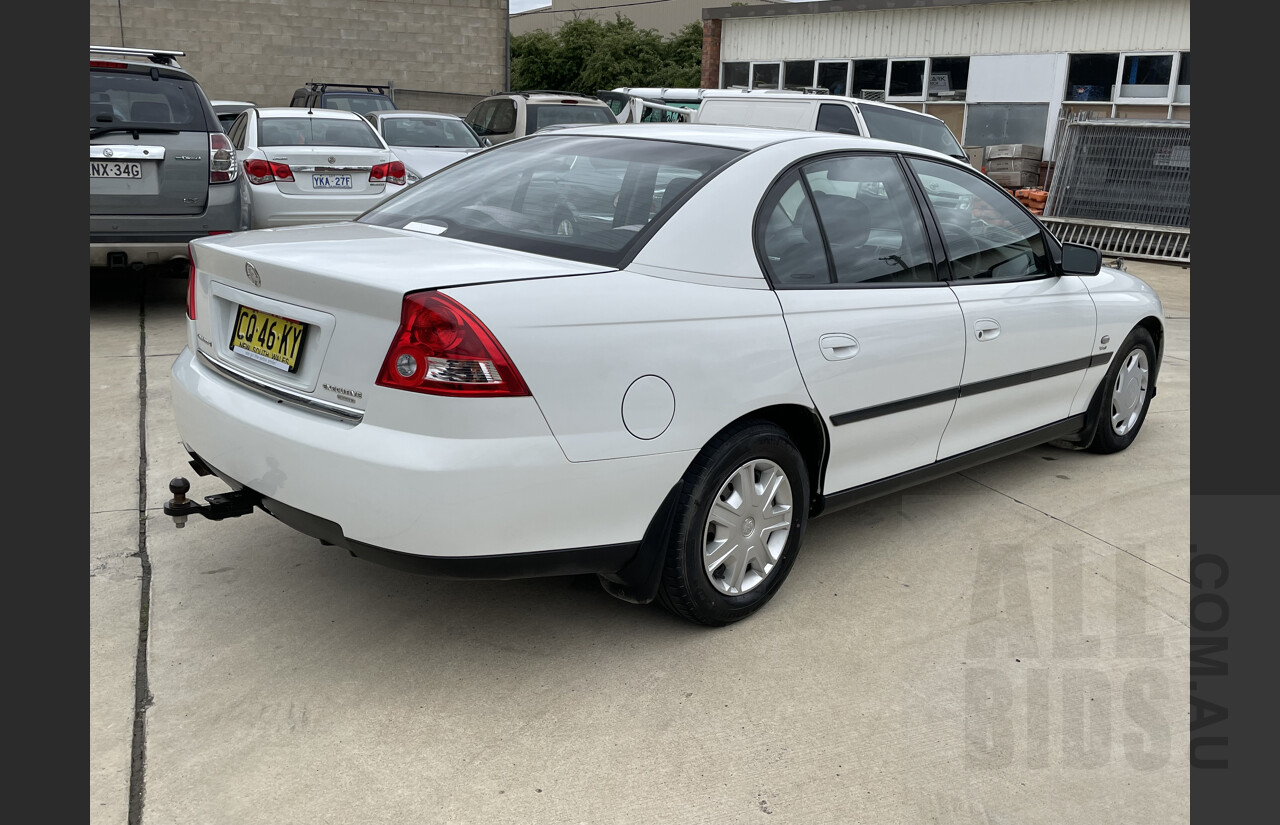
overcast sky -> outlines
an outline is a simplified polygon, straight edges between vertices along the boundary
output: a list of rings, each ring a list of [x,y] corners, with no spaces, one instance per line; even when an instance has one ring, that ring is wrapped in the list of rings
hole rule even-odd
[[[526,11],[532,9],[550,5],[550,0],[510,0],[510,13],[516,13]]]

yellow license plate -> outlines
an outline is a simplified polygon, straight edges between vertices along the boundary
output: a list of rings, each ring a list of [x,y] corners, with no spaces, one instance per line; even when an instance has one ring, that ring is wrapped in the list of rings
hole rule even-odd
[[[232,350],[262,363],[289,372],[296,372],[297,365],[306,326],[293,320],[243,306],[238,309],[230,344]]]

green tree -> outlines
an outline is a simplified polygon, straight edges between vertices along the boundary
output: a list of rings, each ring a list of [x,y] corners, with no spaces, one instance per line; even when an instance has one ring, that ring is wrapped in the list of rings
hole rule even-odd
[[[577,18],[564,24],[555,34],[540,30],[511,37],[511,89],[553,89],[591,94],[598,90],[627,86],[697,87],[700,83],[702,34],[702,22],[693,20],[670,38],[664,38],[654,29],[637,30],[635,22],[617,13],[614,22],[602,23],[594,18]]]

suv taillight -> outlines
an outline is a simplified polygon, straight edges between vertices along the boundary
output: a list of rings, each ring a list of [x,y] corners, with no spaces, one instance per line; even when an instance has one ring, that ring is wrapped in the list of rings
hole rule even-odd
[[[370,182],[384,181],[394,184],[404,185],[406,181],[406,171],[403,162],[397,160],[393,162],[378,164],[372,167],[370,174]]]
[[[196,282],[196,268],[190,246],[188,244],[188,255],[189,265],[186,314],[189,319],[194,321],[197,318],[195,300]]]
[[[236,180],[238,173],[235,150],[228,137],[223,132],[210,132],[209,136],[210,150],[210,164],[209,183],[216,183],[231,182]]]
[[[244,162],[244,168],[249,181],[253,184],[263,184],[275,181],[293,181],[294,178],[290,167],[286,164],[257,159]]]
[[[461,304],[438,292],[429,291],[408,294],[403,298],[401,322],[375,383],[380,386],[438,395],[477,397],[509,397],[530,395],[527,386],[505,351],[484,324]]]

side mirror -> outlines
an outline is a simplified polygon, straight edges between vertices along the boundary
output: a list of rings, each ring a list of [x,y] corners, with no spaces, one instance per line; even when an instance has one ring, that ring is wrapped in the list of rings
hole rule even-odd
[[[1074,243],[1062,243],[1061,266],[1063,274],[1069,275],[1088,276],[1097,275],[1100,271],[1102,263],[1102,257],[1100,251],[1093,247]]]

